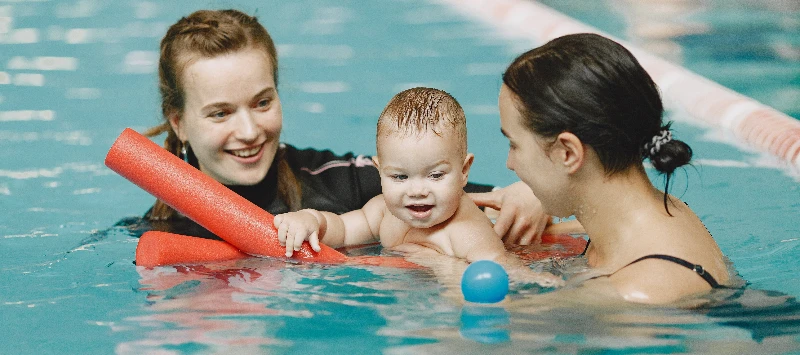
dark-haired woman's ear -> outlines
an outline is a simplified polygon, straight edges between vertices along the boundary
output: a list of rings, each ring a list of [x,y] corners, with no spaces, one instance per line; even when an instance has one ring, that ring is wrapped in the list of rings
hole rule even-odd
[[[556,163],[563,166],[565,170],[568,174],[572,174],[578,171],[583,166],[586,157],[585,146],[577,136],[569,132],[563,132],[558,135],[555,142],[552,146],[550,153],[551,159]]]

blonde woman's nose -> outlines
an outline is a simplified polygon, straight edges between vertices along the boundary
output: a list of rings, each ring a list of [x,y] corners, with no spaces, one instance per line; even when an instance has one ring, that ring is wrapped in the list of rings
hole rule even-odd
[[[236,118],[234,122],[236,125],[235,130],[235,134],[236,138],[245,141],[250,141],[254,140],[258,137],[259,133],[259,129],[257,124],[254,118],[248,110],[242,110],[237,113]]]

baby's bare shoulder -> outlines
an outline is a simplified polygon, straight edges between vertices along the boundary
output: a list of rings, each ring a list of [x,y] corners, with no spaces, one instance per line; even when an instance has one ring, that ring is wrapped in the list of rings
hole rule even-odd
[[[460,218],[451,220],[444,229],[449,234],[472,235],[483,235],[488,233],[495,235],[491,222],[473,218]]]
[[[465,197],[467,201],[462,202],[461,206],[449,223],[445,228],[450,233],[477,235],[486,235],[495,236],[492,222],[484,212],[477,207],[471,199]]]
[[[482,211],[478,210],[481,214],[479,215],[471,214],[463,214],[458,218],[453,218],[444,230],[456,254],[466,256],[475,248],[489,250],[504,250],[502,242],[495,232],[491,221],[482,214]]]

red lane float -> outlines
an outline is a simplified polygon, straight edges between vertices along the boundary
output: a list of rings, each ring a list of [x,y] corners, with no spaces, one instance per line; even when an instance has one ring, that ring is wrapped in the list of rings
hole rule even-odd
[[[245,253],[256,256],[285,257],[285,249],[279,243],[273,221],[273,216],[220,183],[191,166],[132,129],[127,128],[120,135],[107,154],[105,164],[111,169]],[[296,251],[292,257],[294,259],[327,263],[342,263],[348,259],[344,254],[324,245],[320,245],[321,251],[316,253],[306,241],[300,251]]]
[[[565,234],[558,234],[554,235],[543,235],[540,244],[525,246],[517,246],[508,250],[523,260],[530,261],[537,261],[549,258],[565,258],[575,256],[581,254],[586,248],[587,240],[579,237],[575,237]]]
[[[148,231],[141,236],[136,249],[136,265],[146,267],[195,264],[209,262],[215,262],[247,258],[251,256],[240,251],[232,245],[224,241],[207,239],[157,231]],[[423,267],[400,257],[378,256],[356,256],[347,259],[347,264],[399,268],[409,268],[414,269]]]

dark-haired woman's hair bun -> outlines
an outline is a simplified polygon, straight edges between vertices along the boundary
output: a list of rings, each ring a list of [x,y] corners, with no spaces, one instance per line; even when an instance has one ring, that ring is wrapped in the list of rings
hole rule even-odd
[[[692,157],[692,150],[687,144],[682,141],[673,139],[671,129],[670,131],[671,121],[661,128],[658,134],[654,135],[643,147],[643,155],[650,160],[654,168],[660,172],[668,175],[672,174],[674,170],[689,163]]]
[[[664,206],[667,213],[671,216],[668,207],[668,195],[670,179],[672,174],[676,169],[689,163],[692,157],[692,150],[685,142],[673,139],[670,127],[671,123],[667,123],[665,126],[661,127],[659,133],[654,135],[650,140],[642,146],[644,157],[650,159],[651,163],[655,169],[666,176],[664,195]]]
[[[654,154],[647,154],[654,168],[663,173],[668,174],[672,174],[676,168],[683,166],[689,163],[692,157],[692,150],[687,144],[682,141],[676,140],[672,140],[660,146],[662,147]]]

